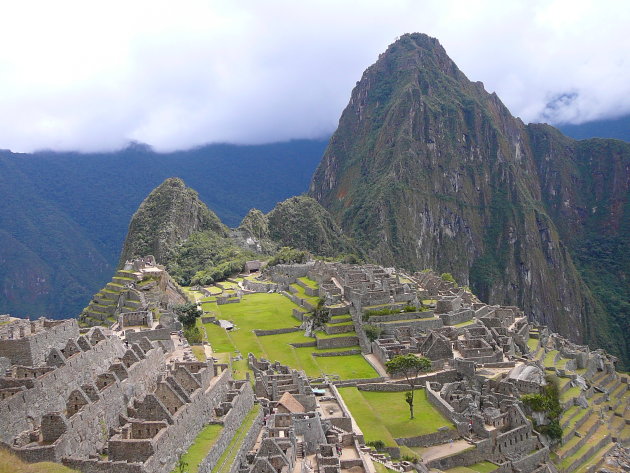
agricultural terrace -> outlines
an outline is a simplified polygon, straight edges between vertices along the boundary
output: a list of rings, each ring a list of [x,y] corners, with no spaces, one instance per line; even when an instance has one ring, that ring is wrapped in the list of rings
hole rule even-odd
[[[272,330],[286,328],[299,327],[301,322],[292,315],[293,309],[299,307],[286,297],[277,293],[257,293],[244,295],[240,303],[218,305],[214,302],[204,302],[202,306],[204,311],[214,314],[217,318],[233,322],[235,329],[228,331],[213,323],[203,324],[215,358],[221,358],[225,353],[233,356],[239,352],[244,359],[250,351],[258,358],[263,357],[272,361],[278,361],[295,369],[302,370],[310,377],[318,377],[323,375],[338,376],[342,379],[371,378],[378,375],[361,354],[321,357],[314,357],[313,353],[337,352],[342,353],[359,347],[352,347],[333,349],[318,349],[314,346],[296,348],[291,344],[315,343],[315,339],[306,337],[301,329],[295,332],[273,335],[257,336],[252,330]],[[235,376],[242,378],[246,369],[245,359],[232,366],[237,372]]]

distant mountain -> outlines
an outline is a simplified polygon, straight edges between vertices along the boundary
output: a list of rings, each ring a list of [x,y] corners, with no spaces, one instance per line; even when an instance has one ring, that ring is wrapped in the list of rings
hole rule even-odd
[[[157,261],[165,263],[171,259],[173,251],[179,244],[185,241],[195,232],[210,231],[222,237],[228,237],[228,230],[219,219],[199,198],[197,192],[185,186],[184,182],[178,178],[168,178],[148,195],[134,214],[130,223],[128,233],[124,243],[119,265],[123,266],[125,262],[132,259],[149,255],[153,255]]]
[[[121,266],[126,260],[152,254],[159,264],[163,264],[176,281],[182,285],[211,284],[243,270],[246,261],[261,258],[266,259],[285,246],[309,252],[314,255],[357,259],[358,250],[334,221],[328,211],[312,198],[305,196],[292,197],[278,204],[266,215],[258,209],[251,209],[236,229],[228,229],[208,207],[200,200],[196,191],[190,188],[179,178],[168,178],[149,194],[132,217],[120,260]]]
[[[566,124],[556,126],[565,135],[578,140],[592,138],[612,138],[630,142],[630,114],[616,119],[598,120],[585,123],[578,125]]]
[[[143,145],[135,145],[114,154],[47,153],[22,154],[0,151],[0,313],[19,315],[66,317],[78,314],[93,294],[109,280],[118,262],[123,241],[132,215],[149,192],[169,177],[180,177],[199,192],[200,196],[228,226],[236,226],[253,206],[267,212],[279,201],[304,192],[326,146],[326,140],[300,140],[291,142],[254,146],[212,145],[188,151],[160,154]]]
[[[377,263],[412,269],[432,268],[452,274],[486,302],[519,305],[534,319],[579,342],[605,347],[630,362],[630,294],[628,280],[630,273],[630,145],[616,140],[572,140],[548,125],[526,125],[512,115],[496,95],[487,93],[481,83],[468,81],[436,39],[420,34],[401,35],[364,73],[354,90],[311,184],[309,194],[330,211],[344,231]]]

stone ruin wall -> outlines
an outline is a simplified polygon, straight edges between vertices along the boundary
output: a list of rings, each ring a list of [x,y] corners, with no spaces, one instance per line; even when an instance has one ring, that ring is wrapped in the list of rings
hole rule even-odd
[[[164,354],[160,348],[155,347],[146,352],[145,357],[127,368],[128,378],[121,380],[117,378],[114,383],[97,392],[99,399],[86,404],[76,413],[67,419],[67,431],[53,445],[38,447],[14,448],[13,452],[29,462],[44,461],[60,462],[62,457],[79,456],[87,456],[103,448],[107,443],[110,428],[119,427],[119,413],[125,413],[129,400],[136,396],[140,397],[153,390],[158,376],[164,365]],[[68,397],[58,392],[55,402],[57,408],[49,409],[40,409],[44,415],[53,412],[60,412],[63,417]],[[95,371],[86,368],[83,373],[91,374],[94,378],[84,383],[75,383],[78,390],[81,384],[93,384],[96,377]],[[68,393],[75,384],[66,382]],[[93,348],[95,349],[106,342],[102,341]],[[101,367],[110,367],[104,362]]]
[[[76,319],[70,319],[42,329],[31,335],[16,339],[3,339],[0,345],[0,357],[6,357],[14,364],[33,366],[43,363],[51,348],[63,348],[70,338],[78,338],[80,334]]]
[[[246,416],[254,405],[254,394],[250,383],[246,382],[243,386],[241,393],[238,397],[236,402],[230,411],[226,416],[223,423],[224,427],[219,437],[209,452],[199,465],[198,473],[210,473],[222,454],[228,446],[232,440],[236,431],[243,421]],[[243,442],[235,459],[236,465],[240,464],[240,450],[245,450],[246,454],[253,446],[253,442],[250,446],[252,435],[254,443],[261,428],[256,429],[256,426],[261,426],[261,422],[263,413],[261,409],[252,427]]]
[[[181,410],[177,412],[173,418],[174,423],[165,429],[156,443],[154,454],[144,463],[144,472],[149,473],[169,473],[175,465],[180,455],[184,453],[194,441],[198,434],[214,417],[214,409],[222,402],[230,388],[231,376],[229,370],[224,370],[218,377],[214,385],[209,389],[203,386],[190,402],[184,405]],[[251,391],[251,385],[247,391],[246,382],[243,386],[247,396]],[[129,444],[129,448],[134,449],[133,444]],[[117,473],[114,468],[110,473]]]
[[[50,412],[61,411],[65,410],[68,397],[73,390],[78,389],[84,384],[92,383],[97,375],[108,370],[111,363],[123,356],[126,350],[122,342],[113,336],[99,342],[86,352],[80,352],[68,358],[65,364],[33,380],[34,387],[18,393],[0,402],[0,423],[4,428],[0,430],[0,441],[7,443],[22,431],[32,429],[42,416]]]

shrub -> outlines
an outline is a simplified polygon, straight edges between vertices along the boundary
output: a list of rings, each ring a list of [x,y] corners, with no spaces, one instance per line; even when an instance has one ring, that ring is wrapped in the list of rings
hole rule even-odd
[[[201,343],[202,341],[202,336],[201,332],[198,327],[194,326],[193,327],[185,328],[184,333],[185,338],[188,340],[189,344],[194,344]]]
[[[403,455],[402,458],[402,460],[407,462],[414,463],[414,464],[418,462],[418,458],[413,456],[407,455]]]
[[[449,282],[451,282],[456,285],[457,285],[455,280],[451,273],[442,273],[441,276],[442,280]]]
[[[308,260],[309,256],[307,252],[288,247],[283,247],[268,261],[268,266],[274,266],[280,264],[299,264],[304,263]]]
[[[374,440],[376,441],[372,441],[366,442],[366,445],[374,448],[378,451],[380,451],[384,450],[385,446],[385,443],[381,440]]]
[[[374,325],[368,324],[363,327],[366,335],[370,342],[372,342],[379,338],[382,332],[381,328]]]
[[[551,422],[547,425],[535,426],[538,431],[546,434],[551,438],[555,440],[562,438],[562,427],[560,426],[559,419],[562,413],[562,407],[560,403],[558,381],[555,376],[546,376],[546,380],[547,384],[543,387],[543,392],[540,394],[528,394],[521,397],[523,404],[533,411],[544,412]]]
[[[558,420],[552,420],[549,424],[538,427],[539,432],[548,435],[552,439],[557,440],[561,439],[563,435],[563,431]]]

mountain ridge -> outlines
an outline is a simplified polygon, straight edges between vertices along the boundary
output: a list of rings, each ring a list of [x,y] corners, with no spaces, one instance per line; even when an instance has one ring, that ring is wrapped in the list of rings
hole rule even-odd
[[[329,210],[347,234],[355,239],[377,263],[408,268],[430,267],[449,272],[472,288],[484,301],[520,305],[536,320],[577,341],[604,346],[627,359],[627,343],[616,329],[620,319],[605,311],[582,278],[573,261],[574,248],[564,242],[570,230],[559,229],[550,215],[558,210],[553,201],[547,202],[552,193],[540,183],[546,162],[556,157],[567,190],[578,165],[554,150],[588,149],[590,141],[577,145],[550,127],[527,125],[512,116],[496,94],[488,94],[481,83],[468,81],[436,39],[420,34],[408,34],[393,43],[363,75],[354,90],[311,183],[308,193]],[[622,166],[618,196],[627,203],[628,184]],[[618,141],[621,163],[628,163],[630,145]],[[539,143],[546,140],[554,151],[546,156]],[[570,204],[574,214],[579,211]]]

